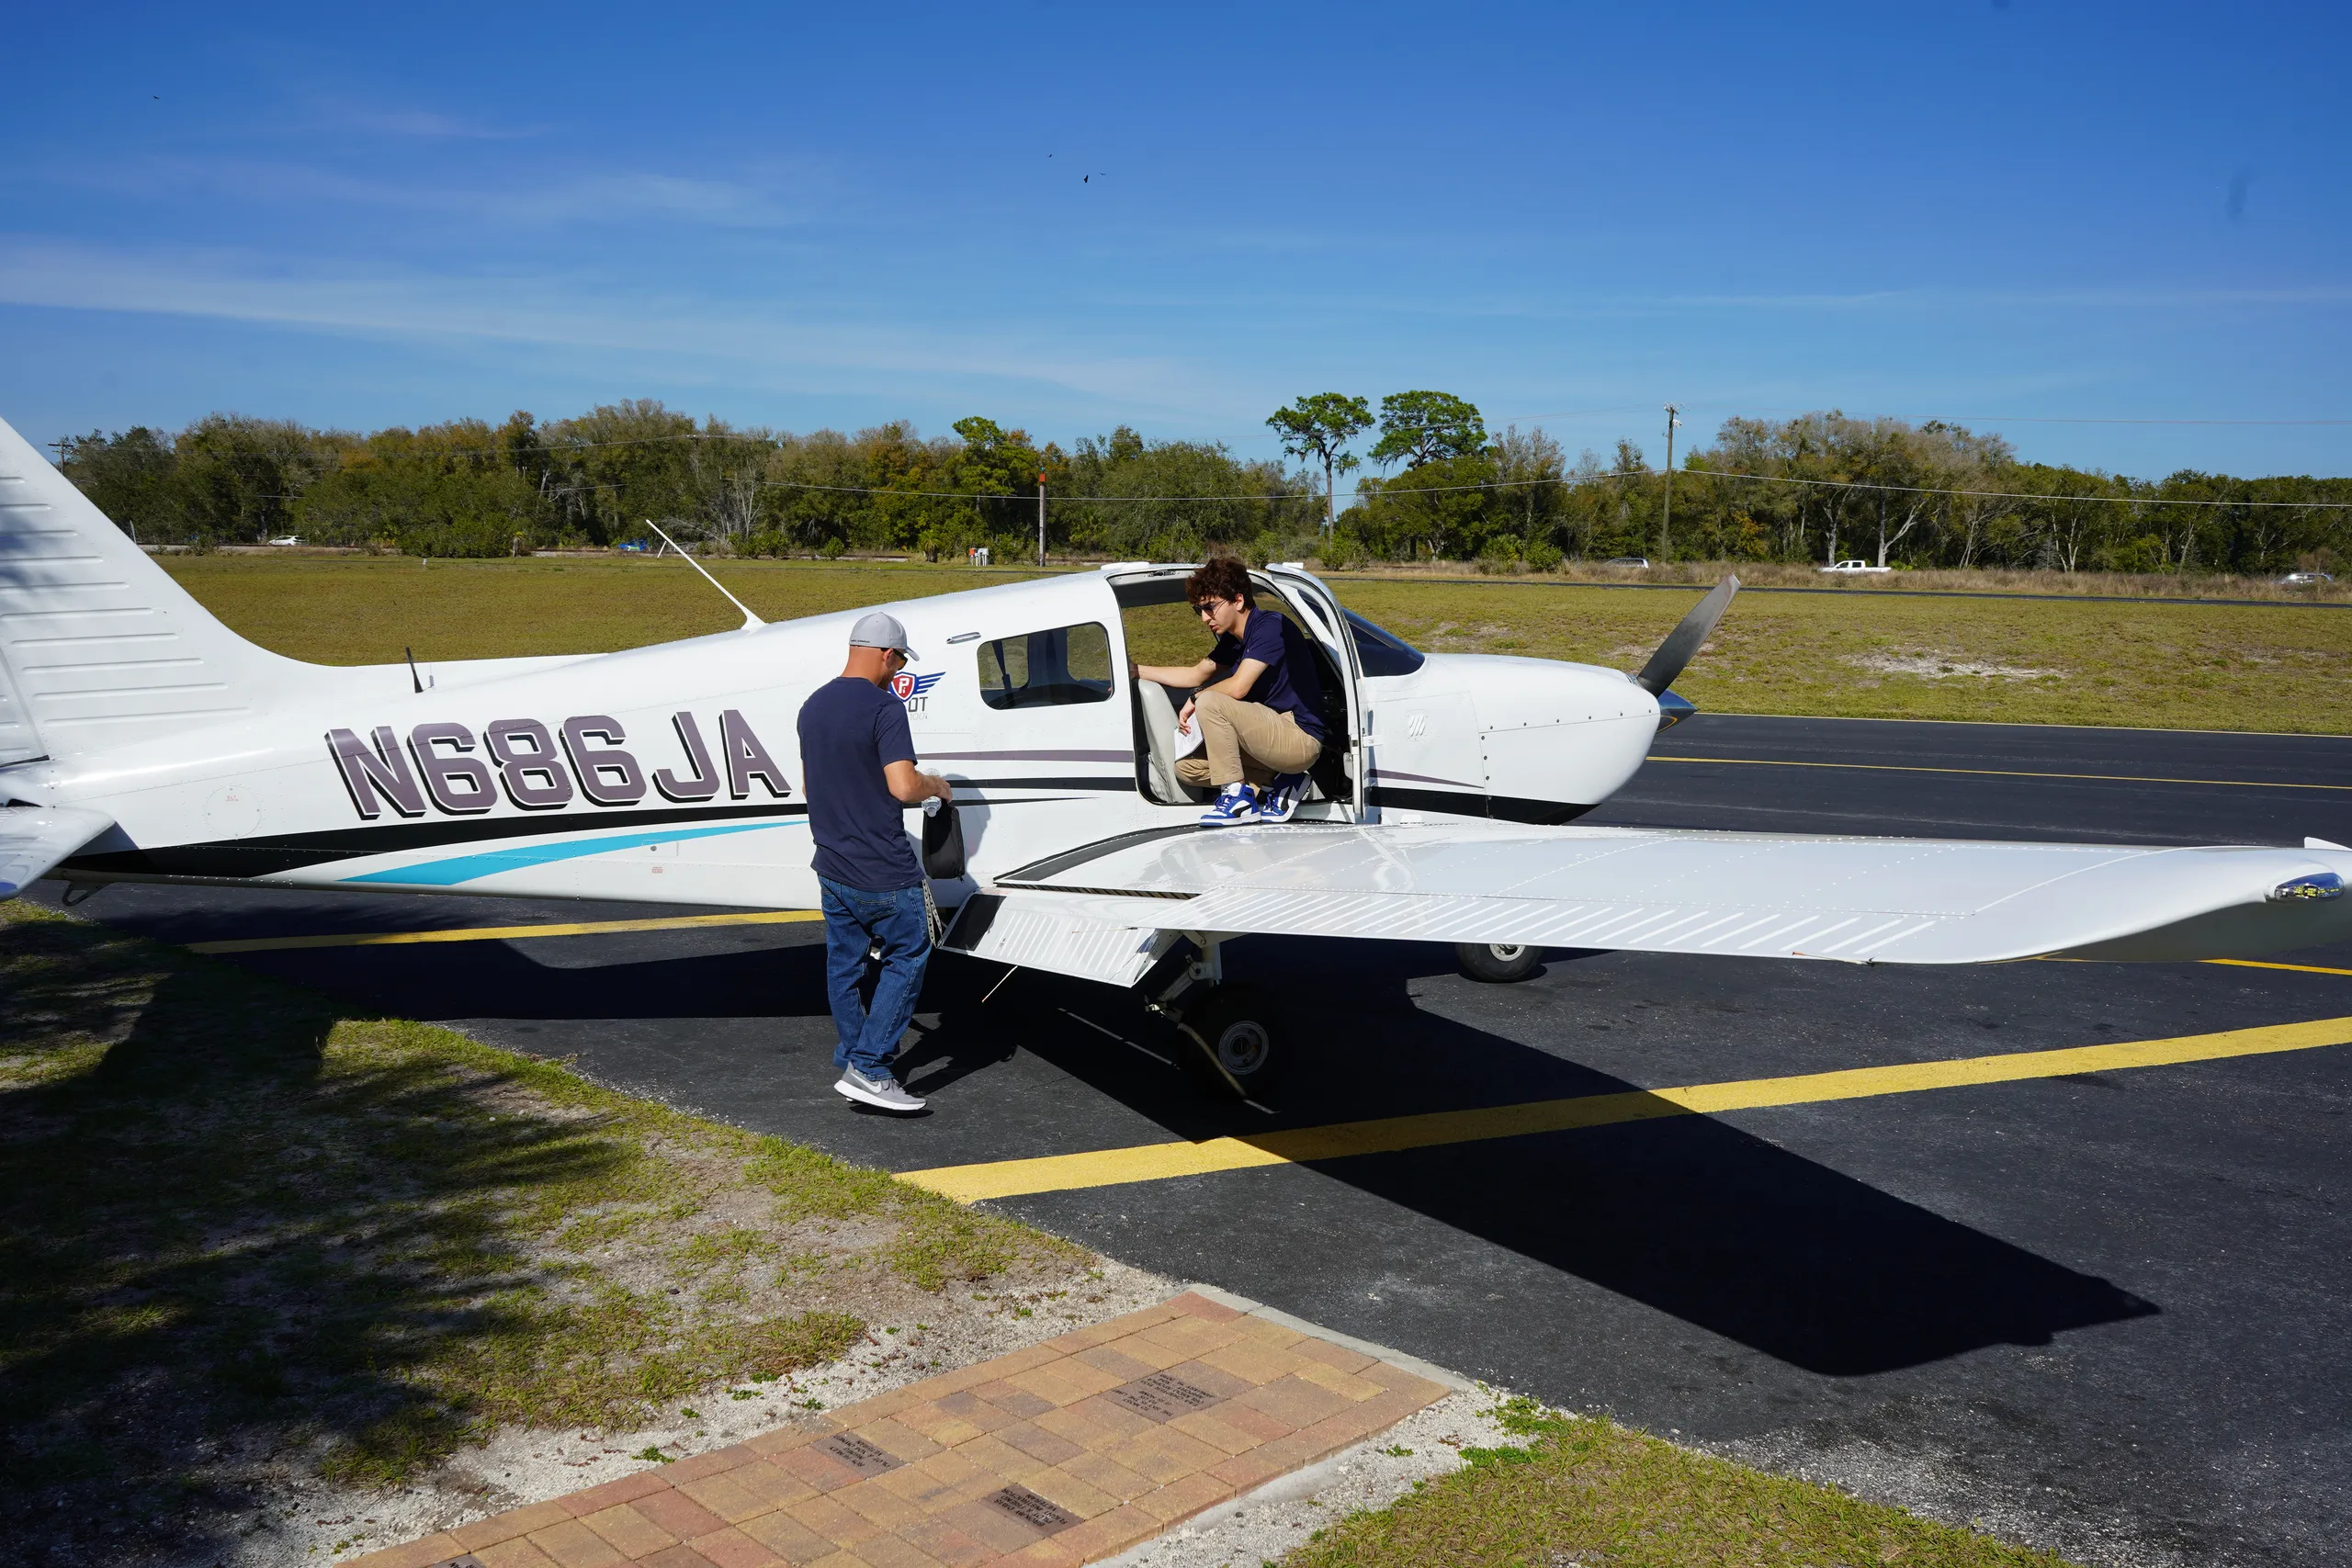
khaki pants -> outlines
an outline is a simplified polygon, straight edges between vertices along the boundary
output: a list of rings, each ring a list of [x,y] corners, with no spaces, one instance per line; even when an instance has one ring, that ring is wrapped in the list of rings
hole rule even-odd
[[[1213,691],[1203,691],[1195,700],[1195,722],[1203,728],[1203,751],[1178,760],[1174,771],[1184,784],[1218,789],[1239,781],[1263,787],[1277,774],[1308,772],[1319,758],[1322,743],[1300,729],[1292,715]]]

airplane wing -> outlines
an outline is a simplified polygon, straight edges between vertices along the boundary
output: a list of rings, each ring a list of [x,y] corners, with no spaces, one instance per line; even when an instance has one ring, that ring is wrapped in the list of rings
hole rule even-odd
[[[1792,836],[1682,830],[1463,824],[1394,826],[1295,823],[1255,829],[1154,830],[1103,841],[996,878],[1000,901],[960,919],[947,944],[1001,961],[1132,983],[1167,944],[1159,932],[1268,933],[1503,943],[1872,963],[1963,964],[2051,956],[2136,960],[2245,956],[2352,938],[2352,850],[2236,846],[2178,848]]]
[[[115,820],[105,813],[81,808],[15,807],[0,810],[0,899],[12,897],[113,826]]]

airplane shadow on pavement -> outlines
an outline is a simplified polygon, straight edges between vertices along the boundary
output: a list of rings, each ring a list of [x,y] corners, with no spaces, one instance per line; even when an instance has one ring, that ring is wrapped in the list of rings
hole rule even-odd
[[[1997,1344],[2040,1345],[2066,1331],[2156,1314],[2154,1303],[1896,1197],[1714,1118],[1683,1116],[1321,1163],[1326,1177],[1819,1375],[1855,1376],[1916,1366]],[[1163,1059],[1178,1047],[1132,995],[1027,972],[982,1006],[1002,968],[945,956],[935,962],[900,1076],[933,1098],[963,1088],[973,1117],[986,1123],[993,1077],[1025,1052],[1181,1139],[1238,1136],[1346,1120],[1625,1091],[1638,1085],[1423,1009],[1407,993],[1408,980],[1451,970],[1442,948],[1385,945],[1377,962],[1295,946],[1289,953],[1312,966],[1289,979],[1324,998],[1311,1028],[1293,1030],[1296,1056],[1275,1115],[1204,1101]],[[448,947],[338,950],[260,964],[339,991],[366,993],[390,1010],[434,1019],[799,1021],[798,1060],[831,1048],[818,942],[751,951],[558,969],[504,943],[469,944],[461,963]],[[904,1141],[868,1146],[829,1103],[820,1121],[766,1128],[871,1163],[910,1167]],[[1106,1139],[1075,1126],[1062,1149],[1102,1147]],[[673,1083],[683,1100],[698,1100],[692,1067]],[[939,1163],[1006,1156],[962,1149]]]

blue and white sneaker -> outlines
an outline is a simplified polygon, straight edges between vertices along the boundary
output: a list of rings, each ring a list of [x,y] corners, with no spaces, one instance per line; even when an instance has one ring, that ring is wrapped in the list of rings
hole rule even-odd
[[[1260,798],[1260,820],[1278,823],[1289,820],[1304,799],[1308,782],[1306,773],[1276,774]]]
[[[1261,818],[1257,794],[1245,783],[1234,783],[1224,787],[1212,809],[1200,816],[1199,822],[1208,826],[1231,826],[1253,824]]]

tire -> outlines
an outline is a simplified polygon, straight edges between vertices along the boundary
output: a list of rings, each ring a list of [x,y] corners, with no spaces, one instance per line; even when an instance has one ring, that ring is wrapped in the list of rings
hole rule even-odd
[[[1541,946],[1519,944],[1457,943],[1454,950],[1459,972],[1467,978],[1484,983],[1506,984],[1524,981],[1541,968],[1544,951]]]
[[[1218,986],[1186,1011],[1179,1032],[1185,1042],[1179,1057],[1188,1077],[1208,1097],[1232,1102],[1255,1098],[1276,1080],[1285,1061],[1286,1032],[1276,998],[1260,987],[1239,984]]]

